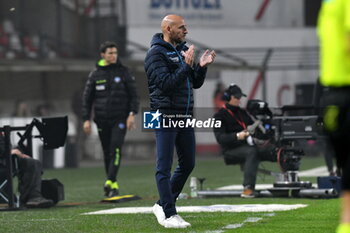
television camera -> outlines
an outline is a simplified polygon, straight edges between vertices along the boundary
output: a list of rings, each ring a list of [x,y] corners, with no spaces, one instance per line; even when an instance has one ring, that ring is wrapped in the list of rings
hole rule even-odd
[[[275,150],[271,153],[276,153],[278,165],[281,167],[281,173],[270,173],[276,177],[276,180],[272,189],[267,189],[274,195],[283,195],[287,192],[291,191],[293,196],[298,196],[303,193],[302,189],[308,189],[312,188],[312,183],[308,181],[301,181],[298,176],[301,159],[305,154],[303,141],[320,139],[324,138],[323,133],[323,127],[322,118],[317,115],[297,116],[291,116],[290,113],[296,110],[305,110],[305,108],[312,110],[311,107],[285,106],[283,107],[277,112],[273,114],[269,108],[266,102],[259,100],[249,100],[247,104],[247,110],[254,122],[254,124],[248,127],[248,130],[252,136],[254,143],[258,146],[268,142],[276,145]]]
[[[6,125],[0,128],[0,133],[2,133],[4,137],[4,148],[3,155],[5,162],[4,177],[0,177],[0,200],[4,200],[8,204],[8,208],[3,209],[1,208],[0,210],[13,210],[20,209],[18,198],[16,204],[13,188],[13,184],[14,168],[16,163],[11,154],[11,140],[10,138],[11,132],[17,131],[17,134],[20,138],[17,145],[23,152],[32,157],[32,138],[40,138],[43,142],[43,150],[55,149],[65,145],[68,128],[68,116],[58,117],[42,118],[42,121],[34,118],[31,123],[24,126],[12,126]],[[48,195],[53,200],[55,204],[59,201],[64,199],[63,186],[56,178],[53,182],[49,181],[42,182],[42,194]],[[38,131],[40,135],[33,135],[33,130],[35,127]],[[24,131],[24,133],[19,133],[19,131]]]

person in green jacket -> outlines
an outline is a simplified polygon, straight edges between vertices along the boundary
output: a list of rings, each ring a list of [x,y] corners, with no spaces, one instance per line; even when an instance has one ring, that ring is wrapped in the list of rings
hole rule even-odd
[[[326,106],[324,114],[324,126],[329,135],[330,139],[335,151],[337,159],[337,163],[342,172],[342,206],[340,223],[337,229],[337,233],[350,233],[350,136],[350,0],[323,0],[318,20],[318,33],[320,40],[320,80],[321,84],[330,88],[330,92],[325,97]]]

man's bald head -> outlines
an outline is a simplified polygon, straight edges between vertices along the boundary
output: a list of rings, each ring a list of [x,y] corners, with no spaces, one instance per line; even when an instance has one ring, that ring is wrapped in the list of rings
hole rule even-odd
[[[168,15],[164,17],[161,23],[161,29],[163,33],[164,33],[167,27],[170,26],[170,27],[174,25],[175,24],[180,23],[184,21],[183,17],[182,17],[178,15]]]
[[[163,39],[168,42],[174,45],[178,44],[184,41],[187,31],[186,25],[183,17],[178,15],[171,14],[164,17],[161,23],[161,28],[163,35]]]

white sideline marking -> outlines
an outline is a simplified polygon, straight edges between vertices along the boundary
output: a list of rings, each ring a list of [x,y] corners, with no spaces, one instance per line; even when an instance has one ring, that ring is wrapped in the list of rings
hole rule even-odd
[[[224,227],[224,229],[236,229],[241,227],[245,224],[244,223],[241,223],[237,224],[230,224]]]
[[[264,218],[258,217],[249,217],[244,221],[243,222],[243,223],[233,224],[230,224],[224,227],[223,229],[236,229],[241,227],[245,224],[244,223],[253,223],[252,222],[254,223],[259,221],[263,219]]]
[[[208,233],[221,233],[225,232],[224,230],[227,229],[235,229],[243,227],[245,223],[249,223],[261,221],[264,218],[258,217],[248,217],[246,220],[241,223],[232,224],[226,225],[226,226],[222,228],[222,230],[210,231],[205,232]]]
[[[244,222],[253,222],[251,223],[257,222],[263,219],[264,218],[258,217],[251,217],[247,218]]]
[[[281,204],[244,204],[242,205],[222,205],[200,206],[189,206],[177,207],[177,212],[189,212],[193,213],[204,212],[265,212],[284,211],[307,207],[307,205],[303,204],[295,204],[291,205]],[[149,214],[147,213],[152,213],[152,207],[126,207],[124,208],[115,208],[106,210],[102,210],[93,212],[84,213],[81,215],[91,215],[112,214],[127,214],[144,213]]]

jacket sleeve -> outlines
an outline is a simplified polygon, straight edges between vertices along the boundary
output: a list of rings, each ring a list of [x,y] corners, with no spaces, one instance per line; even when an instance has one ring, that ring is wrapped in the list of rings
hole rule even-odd
[[[85,88],[83,93],[82,106],[82,117],[84,121],[92,119],[91,118],[91,111],[94,98],[95,94],[94,80],[93,78],[94,72],[91,72],[86,83]]]
[[[239,132],[231,131],[228,127],[227,123],[224,119],[223,114],[222,112],[219,112],[214,115],[214,119],[222,121],[221,122],[221,127],[219,128],[214,128],[214,131],[215,137],[218,143],[223,146],[226,146],[238,143],[239,142],[236,135]]]
[[[129,98],[129,111],[131,111],[135,113],[135,115],[138,111],[139,107],[139,96],[138,96],[135,82],[135,78],[131,75],[128,69],[126,69],[125,85],[126,85],[127,90]]]
[[[208,67],[200,67],[200,66],[198,63],[194,68],[193,86],[193,88],[197,89],[201,87],[203,84],[206,76],[207,68]]]
[[[179,86],[179,84],[185,81],[187,77],[190,77],[192,69],[188,64],[184,63],[180,65],[178,69],[175,70],[175,72],[171,72],[169,68],[167,60],[164,54],[159,51],[155,49],[151,49],[145,60],[145,69],[148,77],[150,77],[149,84],[155,85],[159,89],[164,92],[171,92]]]

